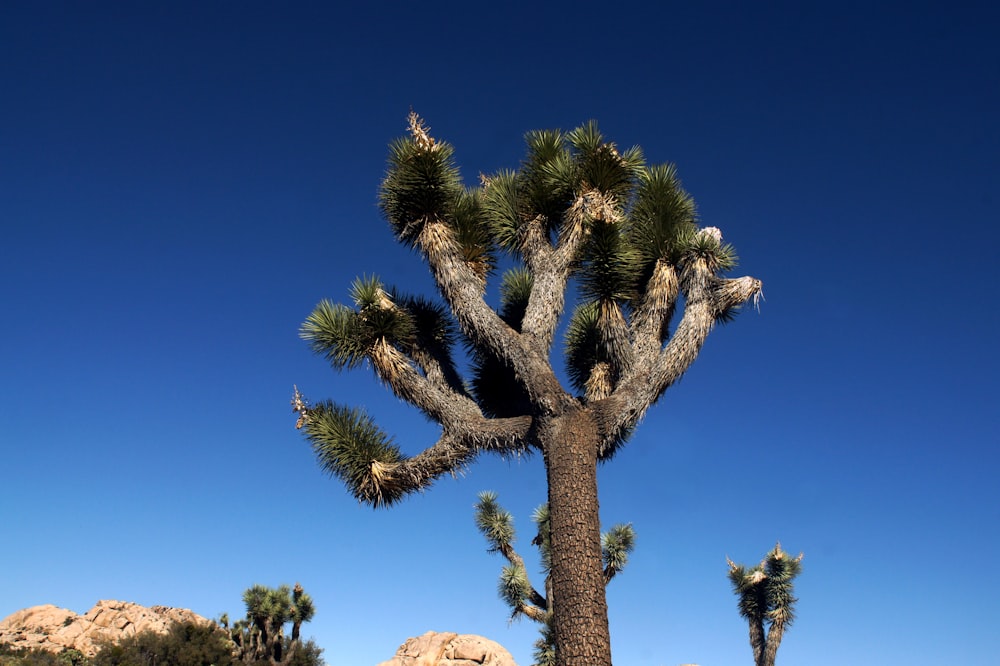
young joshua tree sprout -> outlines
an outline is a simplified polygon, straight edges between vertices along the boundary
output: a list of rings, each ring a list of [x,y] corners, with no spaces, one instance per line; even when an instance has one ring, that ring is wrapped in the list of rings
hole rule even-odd
[[[728,321],[741,305],[760,296],[761,282],[751,277],[729,278],[723,274],[735,265],[735,254],[715,227],[699,227],[693,200],[683,189],[672,165],[648,165],[638,147],[621,150],[589,122],[571,131],[546,130],[527,133],[527,153],[518,170],[501,170],[468,187],[461,179],[451,144],[432,138],[424,121],[411,113],[408,136],[393,142],[378,202],[397,241],[416,250],[429,267],[440,298],[439,302],[397,291],[374,276],[356,281],[348,305],[322,301],[302,325],[301,336],[338,371],[368,365],[389,389],[440,426],[440,438],[416,455],[410,455],[363,410],[328,401],[311,404],[296,391],[297,423],[313,447],[321,468],[340,480],[358,500],[375,507],[389,506],[472,463],[480,454],[514,455],[539,452],[546,470],[551,544],[552,630],[559,666],[611,666],[611,656],[598,504],[597,465],[613,457],[648,410],[691,366],[716,323]],[[489,304],[484,295],[502,257],[517,267],[501,279],[500,307]],[[469,351],[470,372],[464,377],[454,352]],[[561,354],[555,340],[565,314],[569,320]],[[569,386],[563,386],[552,361],[565,362]]]

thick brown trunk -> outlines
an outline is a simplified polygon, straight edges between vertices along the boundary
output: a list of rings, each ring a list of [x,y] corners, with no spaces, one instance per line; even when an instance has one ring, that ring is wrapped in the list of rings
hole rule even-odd
[[[602,562],[597,484],[597,426],[589,412],[575,406],[550,422],[543,433],[548,480],[551,539],[551,568],[553,623],[557,666],[611,666],[610,640]]]

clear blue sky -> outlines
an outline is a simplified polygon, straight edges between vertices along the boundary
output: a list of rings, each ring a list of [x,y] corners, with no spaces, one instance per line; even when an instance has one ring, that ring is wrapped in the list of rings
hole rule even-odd
[[[517,165],[528,129],[574,127],[593,117],[619,146],[642,145],[650,162],[675,162],[707,225],[719,226],[742,258],[737,272],[763,279],[766,302],[715,332],[689,374],[651,411],[628,447],[600,472],[603,521],[633,523],[640,537],[629,568],[609,588],[615,664],[626,666],[726,665],[752,662],[747,636],[726,578],[725,558],[755,562],[776,542],[805,555],[797,620],[778,652],[784,664],[996,664],[1000,648],[998,353],[996,267],[1000,170],[1000,13],[994,3],[632,3],[358,3],[348,10],[332,3],[7,1],[0,8],[0,617],[45,602],[84,612],[101,598],[186,607],[207,616],[241,613],[240,593],[251,584],[302,583],[317,601],[317,618],[307,628],[333,666],[366,666],[388,658],[405,638],[430,630],[478,633],[500,641],[526,666],[537,630],[529,621],[511,625],[494,589],[501,560],[488,554],[471,518],[477,492],[493,488],[516,517],[529,555],[530,511],[546,497],[540,459],[506,462],[487,458],[388,512],[362,507],[317,468],[288,407],[294,383],[311,399],[331,398],[365,407],[413,454],[435,440],[435,429],[362,372],[336,375],[297,338],[298,327],[319,299],[346,300],[353,277],[374,273],[416,292],[430,289],[430,277],[417,256],[396,246],[374,203],[389,141],[403,133],[411,106],[455,147],[466,178]]]

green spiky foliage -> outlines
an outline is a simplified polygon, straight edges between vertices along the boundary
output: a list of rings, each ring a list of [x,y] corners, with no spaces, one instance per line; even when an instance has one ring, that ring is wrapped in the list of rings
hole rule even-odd
[[[794,606],[797,600],[793,594],[793,580],[801,571],[802,554],[796,557],[791,557],[783,551],[779,542],[757,565],[749,568],[726,558],[730,568],[728,575],[738,599],[738,608],[741,616],[748,621],[750,638],[756,666],[774,666],[777,651],[785,631],[794,621]]]
[[[302,643],[300,636],[301,625],[312,620],[315,613],[315,605],[311,598],[297,582],[294,588],[284,585],[274,588],[256,584],[246,590],[243,595],[246,612],[245,618],[236,622],[230,628],[227,617],[223,626],[228,628],[239,658],[245,664],[267,663],[273,666],[289,666],[298,660],[298,653]],[[291,624],[290,634],[286,636],[285,626]],[[315,651],[314,645],[308,650]]]
[[[540,637],[535,644],[535,666],[554,666],[556,650],[551,624],[553,613],[551,582],[551,540],[548,504],[541,505],[533,512],[532,519],[536,526],[536,534],[531,543],[538,548],[541,571],[545,577],[544,594],[532,585],[522,557],[515,549],[516,534],[512,515],[498,503],[497,494],[491,491],[482,491],[474,508],[474,518],[477,528],[488,542],[488,552],[501,554],[508,562],[501,570],[497,588],[499,597],[511,608],[511,620],[527,617],[540,624]],[[631,524],[617,524],[602,535],[602,555],[605,585],[624,569],[635,546],[635,531]]]
[[[741,305],[758,297],[762,283],[750,277],[726,278],[736,256],[715,227],[699,227],[695,206],[671,165],[648,165],[639,147],[621,150],[591,121],[571,131],[544,130],[528,132],[526,156],[516,169],[503,169],[470,186],[462,182],[452,145],[433,138],[423,120],[411,113],[407,136],[392,143],[378,202],[397,241],[415,250],[429,267],[440,300],[424,299],[398,291],[374,276],[356,280],[347,305],[322,300],[302,325],[301,336],[339,372],[368,366],[391,391],[440,426],[440,439],[410,456],[362,410],[326,400],[311,405],[296,389],[293,402],[298,424],[313,447],[321,468],[344,483],[354,498],[376,507],[389,506],[466,466],[484,452],[513,457],[540,452],[547,473],[551,530],[551,582],[558,600],[551,629],[561,664],[609,665],[610,650],[597,493],[597,464],[613,458],[650,407],[689,369],[716,323],[728,320]],[[522,583],[511,575],[508,587],[514,595]],[[491,292],[487,283],[499,277],[499,290]],[[562,344],[556,344],[559,330],[567,331]]]

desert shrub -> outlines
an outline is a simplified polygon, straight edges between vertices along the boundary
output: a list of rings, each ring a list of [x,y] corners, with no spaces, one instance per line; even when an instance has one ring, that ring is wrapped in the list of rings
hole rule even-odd
[[[148,631],[124,639],[117,643],[104,643],[93,660],[93,666],[232,666],[236,663],[231,654],[232,645],[225,632],[214,625],[205,625],[187,622],[175,624],[166,635]]]
[[[76,650],[67,650],[57,653],[37,648],[33,649],[16,648],[8,644],[0,644],[0,666],[89,666],[90,663],[83,654]]]

